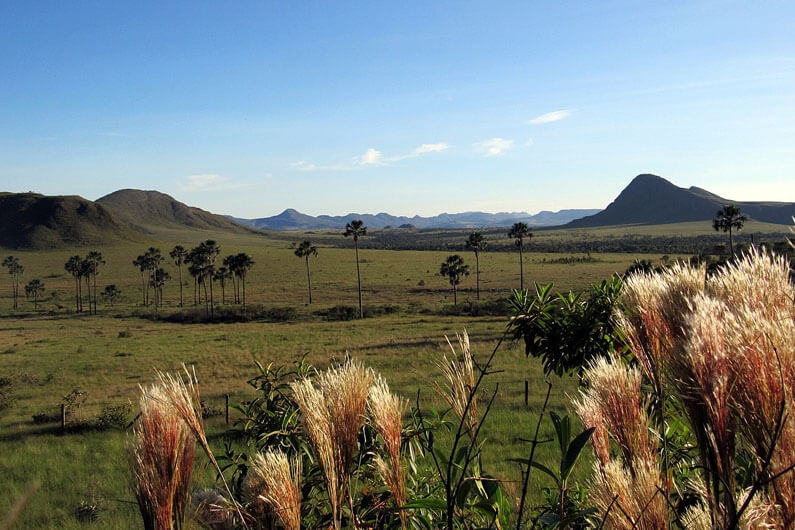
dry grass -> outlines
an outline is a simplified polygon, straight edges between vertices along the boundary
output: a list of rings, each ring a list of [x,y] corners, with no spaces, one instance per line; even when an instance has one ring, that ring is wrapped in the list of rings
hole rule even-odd
[[[376,469],[390,490],[399,509],[405,505],[407,498],[405,483],[405,470],[402,464],[400,453],[402,436],[403,416],[408,407],[407,402],[399,397],[391,393],[385,379],[379,376],[370,391],[370,398],[368,408],[376,430],[382,436],[388,461],[380,455],[376,455],[375,460]],[[401,510],[401,526],[405,529],[405,514]]]
[[[435,382],[436,389],[459,418],[464,420],[464,424],[470,436],[474,436],[477,430],[479,422],[478,403],[477,395],[473,391],[475,384],[475,375],[474,360],[471,353],[469,337],[465,329],[462,334],[456,334],[460,352],[459,354],[449,339],[445,337],[452,353],[452,358],[448,359],[445,354],[439,367],[446,381],[445,389]]]
[[[303,427],[310,439],[323,469],[329,496],[335,528],[339,528],[342,503],[349,491],[349,483],[355,454],[358,446],[357,438],[364,421],[370,389],[375,379],[374,371],[350,359],[343,364],[329,369],[317,375],[314,380],[304,379],[292,384],[293,396],[300,409]]]
[[[681,398],[698,442],[703,478],[701,493],[707,514],[689,513],[695,526],[707,519],[714,524],[729,525],[748,494],[735,491],[735,450],[742,439],[756,457],[757,485],[748,510],[743,516],[744,524],[774,524],[786,528],[795,524],[795,477],[791,472],[775,476],[791,467],[795,458],[795,421],[792,417],[795,389],[795,288],[789,278],[789,267],[784,259],[754,250],[708,279],[701,269],[680,266],[658,275],[638,275],[628,279],[625,299],[626,309],[617,316],[620,328],[628,340],[644,374],[653,384],[658,401],[666,394]],[[583,419],[598,416],[583,406]]]
[[[256,502],[265,502],[276,516],[286,530],[300,530],[301,526],[301,460],[297,457],[290,459],[282,451],[269,449],[264,453],[258,453],[254,458],[245,485],[248,496]]]
[[[185,424],[168,398],[168,394],[161,383],[156,383],[143,390],[139,401],[141,413],[135,429],[131,446],[131,464],[133,475],[133,487],[145,529],[169,529],[182,527],[195,454],[195,440],[190,428]]]

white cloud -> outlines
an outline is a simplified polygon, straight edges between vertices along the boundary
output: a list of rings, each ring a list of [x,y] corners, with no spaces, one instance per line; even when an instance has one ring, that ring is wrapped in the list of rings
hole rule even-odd
[[[513,147],[515,141],[496,137],[494,138],[475,143],[474,145],[476,152],[483,154],[486,157],[493,157],[502,155]]]
[[[542,124],[555,122],[567,118],[572,114],[571,110],[559,110],[546,113],[538,116],[530,120],[529,123],[534,124]]]
[[[363,154],[353,158],[348,164],[324,165],[318,165],[304,161],[299,161],[289,164],[289,167],[301,171],[347,171],[375,167],[385,166],[391,163],[413,158],[430,153],[440,152],[448,149],[449,145],[445,142],[429,144],[422,144],[407,154],[390,157],[385,157],[381,151],[374,148],[370,148]]]
[[[197,175],[192,175],[179,178],[177,183],[181,191],[186,192],[193,192],[214,191],[220,189],[226,185],[228,181],[226,177],[215,174],[201,174]]]
[[[416,148],[412,151],[411,156],[417,156],[428,153],[439,152],[443,151],[449,148],[449,145],[445,142],[439,142],[441,143],[429,144],[423,144]]]
[[[375,166],[383,164],[383,156],[381,152],[373,148],[369,148],[365,153],[358,158],[358,164],[362,166]]]

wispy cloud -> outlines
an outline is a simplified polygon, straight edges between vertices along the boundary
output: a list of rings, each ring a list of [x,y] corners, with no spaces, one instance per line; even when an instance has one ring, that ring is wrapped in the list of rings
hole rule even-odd
[[[431,153],[436,153],[448,149],[449,145],[444,142],[429,144],[422,144],[406,154],[387,157],[383,155],[382,151],[374,148],[370,148],[362,155],[352,158],[349,163],[329,165],[318,165],[305,161],[299,161],[289,164],[290,168],[302,171],[346,171],[377,167],[386,166],[392,163],[420,156]]]
[[[543,124],[550,123],[562,120],[570,116],[572,112],[571,110],[558,110],[539,115],[528,122],[534,124]]]
[[[449,145],[445,142],[439,142],[441,143],[429,144],[423,144],[416,148],[412,151],[410,157],[414,157],[419,156],[423,154],[429,153],[440,152],[445,150],[449,148]]]
[[[512,148],[514,144],[514,140],[500,138],[499,136],[494,138],[481,141],[474,144],[475,151],[486,157],[493,157],[500,156]]]
[[[186,192],[196,192],[215,191],[227,187],[228,183],[228,178],[221,175],[213,174],[201,174],[182,177],[178,179],[177,183],[181,191]]]

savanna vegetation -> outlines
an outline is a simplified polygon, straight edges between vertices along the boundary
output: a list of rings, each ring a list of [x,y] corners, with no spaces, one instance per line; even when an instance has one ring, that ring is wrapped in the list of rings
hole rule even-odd
[[[0,513],[9,515],[20,502],[18,524],[28,527],[78,528],[84,526],[173,528],[457,527],[683,527],[694,521],[722,528],[787,521],[788,506],[777,491],[788,477],[783,456],[791,396],[785,388],[773,397],[772,413],[752,427],[729,425],[731,442],[716,465],[715,425],[698,415],[713,406],[707,382],[698,397],[686,394],[677,379],[698,381],[694,361],[703,327],[695,321],[697,298],[726,306],[727,322],[740,322],[734,302],[748,277],[764,277],[753,288],[780,314],[792,306],[786,263],[755,254],[726,266],[727,255],[592,254],[547,254],[536,251],[540,233],[518,253],[492,252],[492,239],[477,241],[474,282],[466,258],[443,251],[377,251],[364,246],[378,235],[352,226],[348,248],[327,247],[315,234],[300,234],[289,242],[208,232],[193,243],[159,240],[147,250],[135,245],[95,248],[85,258],[68,251],[14,252],[21,282],[39,285],[13,309],[18,290],[12,273],[2,294],[3,317],[0,338],[0,439],[5,455],[0,464],[11,490],[0,502]],[[786,376],[787,317],[764,333],[781,332],[754,360],[710,364],[739,380],[753,361],[780,358]],[[747,351],[750,339],[719,329],[725,348]],[[683,294],[670,285],[701,275],[700,290]],[[657,347],[658,374],[645,369],[642,357],[651,346]],[[725,400],[725,413],[738,417],[752,402]],[[645,321],[647,313],[678,308],[663,324]],[[749,440],[754,428],[769,433],[763,441]],[[625,286],[620,276],[635,265],[635,274]],[[230,424],[224,418],[226,395],[232,404]],[[524,276],[533,289],[513,292]],[[650,493],[642,503],[624,491]],[[647,400],[637,393],[640,385],[653,391]],[[665,434],[639,442],[643,432]],[[654,288],[660,301],[646,308]],[[174,466],[165,477],[159,462]],[[513,244],[504,229],[501,243]]]

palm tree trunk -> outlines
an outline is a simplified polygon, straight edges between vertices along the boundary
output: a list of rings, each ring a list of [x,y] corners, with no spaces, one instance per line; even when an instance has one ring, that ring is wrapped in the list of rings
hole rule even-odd
[[[523,290],[523,249],[522,245],[519,246],[520,256],[520,290]]]
[[[97,313],[97,293],[96,276],[97,276],[96,272],[94,272],[93,276],[94,304],[94,315],[98,314]]]
[[[476,261],[476,292],[477,300],[481,299],[480,298],[480,291],[479,284],[480,280],[479,265],[479,252],[475,251]]]
[[[146,305],[145,288],[144,271],[145,270],[141,269],[141,273],[142,293],[142,303],[144,307]]]
[[[210,291],[210,296],[209,300],[210,304],[210,310],[211,318],[213,318],[214,314],[214,304],[213,289],[213,285],[214,281],[212,277],[212,276],[209,277]]]
[[[306,265],[307,275],[308,285],[309,303],[311,306],[312,302],[312,293],[311,278],[309,261],[309,257],[307,254],[306,259]]]
[[[363,318],[363,314],[362,295],[361,286],[360,267],[359,263],[358,242],[355,238],[354,240],[355,244],[356,260],[357,275],[358,297],[359,309],[360,315],[360,319]]]
[[[458,305],[457,304],[457,291],[455,283],[454,285],[453,283],[454,301],[454,306]]]
[[[76,289],[75,293],[76,299],[75,297],[76,305],[76,312],[79,312],[80,309],[79,304],[79,277],[75,275]]]
[[[181,263],[178,267],[179,273],[180,293],[180,307],[183,307],[183,283],[181,269]]]
[[[728,230],[729,234],[730,244],[731,257],[733,258],[735,257],[733,245],[733,242],[732,229],[730,225]]]
[[[222,305],[225,305],[225,282],[222,278],[220,281],[220,283],[222,291]]]
[[[209,304],[209,299],[207,293],[207,283],[206,278],[202,278],[202,284],[204,291],[205,311],[208,316],[210,311]]]
[[[245,314],[246,310],[246,294],[245,279],[245,275],[241,275],[242,289],[242,303],[243,311]]]

